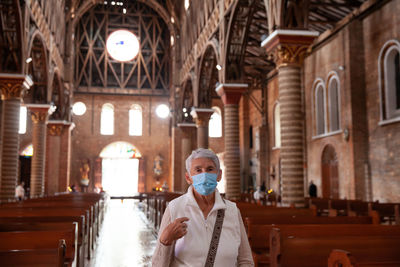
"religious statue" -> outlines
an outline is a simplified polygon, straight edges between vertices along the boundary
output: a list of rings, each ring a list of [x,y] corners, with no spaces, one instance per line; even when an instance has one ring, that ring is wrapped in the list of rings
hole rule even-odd
[[[160,176],[162,173],[162,164],[163,158],[159,155],[157,155],[154,160],[154,167],[153,169],[154,173],[156,176]]]
[[[82,186],[88,186],[89,184],[89,174],[90,170],[89,159],[86,159],[82,161],[82,166],[80,168],[81,179],[80,182]]]

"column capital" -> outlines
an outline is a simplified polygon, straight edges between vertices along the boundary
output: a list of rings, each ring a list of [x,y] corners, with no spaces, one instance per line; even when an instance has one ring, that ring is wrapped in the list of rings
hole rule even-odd
[[[15,99],[20,99],[22,96],[25,90],[28,90],[33,84],[33,82],[30,76],[21,74],[14,74],[0,73],[0,82],[1,96],[2,100]]]
[[[189,137],[192,133],[193,135],[194,130],[196,130],[196,124],[194,123],[178,123],[177,125],[181,131],[184,136],[185,137]]]
[[[192,107],[190,114],[194,119],[197,127],[204,126],[208,126],[208,123],[211,116],[214,112],[214,110],[210,108],[200,108]]]
[[[279,29],[270,34],[260,45],[265,48],[268,54],[274,54],[275,60],[278,67],[288,65],[301,65],[303,61],[305,55],[308,49],[313,42],[316,37],[318,37],[319,33],[314,31],[298,30],[287,30]]]
[[[224,105],[231,104],[238,104],[243,93],[247,90],[248,86],[248,84],[235,83],[231,83],[229,84],[219,84],[216,88],[215,90],[217,93],[221,98],[224,104]]]
[[[62,133],[64,129],[69,129],[70,125],[71,127],[71,122],[68,122],[64,120],[50,120],[47,122],[47,126],[49,135],[54,136],[60,136]]]
[[[47,104],[27,104],[26,106],[29,110],[31,113],[31,117],[33,122],[35,123],[44,122],[47,120],[48,116],[52,114],[54,111],[53,105]]]

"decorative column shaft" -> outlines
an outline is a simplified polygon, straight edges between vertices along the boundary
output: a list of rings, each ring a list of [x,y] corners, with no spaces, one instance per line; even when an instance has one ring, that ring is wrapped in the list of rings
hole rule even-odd
[[[182,167],[180,183],[180,191],[185,192],[188,186],[188,185],[186,181],[185,176],[186,169],[185,162],[188,156],[191,154],[192,150],[192,136],[196,128],[196,124],[192,123],[178,123],[178,127],[180,128],[182,134],[181,147],[181,157]]]
[[[45,191],[46,195],[54,195],[54,193],[58,192],[59,177],[60,163],[60,149],[61,135],[63,128],[62,121],[49,121],[47,125],[47,131],[46,154],[46,162],[45,185]]]
[[[194,119],[196,123],[197,131],[197,144],[198,148],[208,148],[208,126],[210,118],[214,111],[213,109],[201,108],[197,108],[193,107],[191,113],[190,112],[191,115]]]
[[[1,138],[2,143],[0,152],[1,162],[0,193],[0,202],[5,202],[14,199],[16,186],[18,177],[18,161],[19,139],[19,116],[20,112],[21,98],[25,90],[30,88],[32,81],[28,76],[22,75],[0,74],[0,86],[2,99]]]
[[[302,98],[301,73],[301,69],[304,57],[308,48],[318,33],[307,31],[283,30],[276,30],[267,39],[263,41],[262,46],[266,47],[267,53],[275,53],[275,60],[278,68],[279,96],[280,109],[281,131],[281,149],[280,153],[281,161],[282,193],[282,203],[286,206],[293,204],[297,206],[304,206],[304,118]]]
[[[225,148],[224,161],[225,167],[226,187],[225,194],[228,199],[239,199],[241,191],[240,153],[239,132],[239,108],[238,104],[243,93],[247,88],[248,84],[220,84],[216,89],[217,94],[220,96],[224,104],[224,132]]]
[[[30,184],[31,186],[30,197],[40,197],[44,195],[44,189],[45,185],[44,181],[45,167],[46,139],[46,124],[48,116],[50,112],[51,105],[45,104],[28,104],[27,107],[30,110],[33,123],[32,133],[33,155],[31,165],[31,180]]]
[[[69,142],[71,123],[64,121],[49,121],[47,125],[46,163],[45,186],[45,193],[48,195],[52,195],[57,192],[64,192],[67,190],[69,173],[69,153]]]

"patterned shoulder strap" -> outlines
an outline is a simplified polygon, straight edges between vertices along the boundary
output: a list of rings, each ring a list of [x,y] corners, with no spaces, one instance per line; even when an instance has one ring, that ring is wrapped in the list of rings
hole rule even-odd
[[[225,209],[219,209],[217,213],[217,216],[213,231],[212,237],[208,253],[207,258],[205,265],[205,267],[212,267],[214,264],[214,262],[218,246],[224,218],[225,213]]]

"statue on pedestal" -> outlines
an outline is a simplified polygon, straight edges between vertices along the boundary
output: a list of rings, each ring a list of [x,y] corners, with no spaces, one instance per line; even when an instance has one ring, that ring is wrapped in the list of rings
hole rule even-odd
[[[90,167],[90,163],[89,159],[86,159],[82,161],[82,164],[80,168],[80,172],[81,176],[80,183],[82,186],[87,187],[89,184],[89,177]]]
[[[157,155],[154,160],[154,165],[153,170],[155,175],[159,178],[162,174],[162,164],[163,158],[159,155]]]

